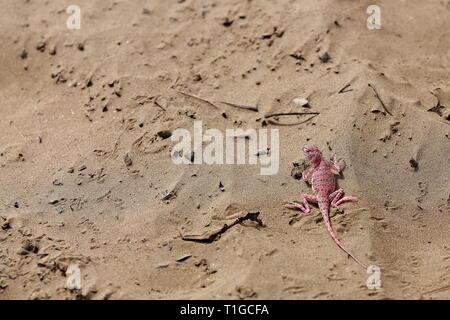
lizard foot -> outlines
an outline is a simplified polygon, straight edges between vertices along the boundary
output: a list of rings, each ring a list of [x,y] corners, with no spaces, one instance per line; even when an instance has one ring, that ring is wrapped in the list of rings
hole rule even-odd
[[[301,213],[307,215],[311,213],[311,209],[309,208],[304,208],[302,204],[295,202],[290,202],[286,204],[285,203],[285,207],[291,209],[298,209],[303,212]]]
[[[339,206],[341,204],[347,202],[353,201],[357,201],[357,198],[352,196],[346,196],[341,198],[344,192],[343,189],[338,189],[329,196],[331,201],[331,206],[335,208]]]

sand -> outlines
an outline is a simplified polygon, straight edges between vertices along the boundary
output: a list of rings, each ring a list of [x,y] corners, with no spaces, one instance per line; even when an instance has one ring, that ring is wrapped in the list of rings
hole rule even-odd
[[[0,299],[450,299],[450,140],[449,114],[450,100],[450,4],[443,0],[376,1],[381,9],[381,29],[368,30],[366,9],[373,1],[328,0],[126,1],[80,0],[81,30],[66,28],[68,1],[0,1],[0,183]],[[182,128],[192,131],[194,119],[202,121],[204,128],[231,129],[279,129],[280,167],[276,175],[261,175],[257,165],[174,165],[169,154],[176,143],[160,132]],[[359,200],[331,210],[333,226],[344,245],[365,263],[381,268],[381,289],[369,289],[366,285],[369,274],[333,244],[315,206],[308,217],[283,207],[286,202],[297,200],[300,193],[312,193],[308,184],[293,177],[294,164],[306,160],[299,148],[311,143],[318,146],[328,160],[335,153],[347,164],[337,184]],[[182,235],[205,235],[250,213],[259,212],[260,223],[250,220],[235,224],[209,243],[183,240]],[[68,267],[80,266],[81,290],[69,290],[67,286]],[[213,102],[222,101],[258,108],[258,112],[219,104],[212,105],[176,91],[190,93]],[[311,120],[304,116],[287,116],[265,122],[267,113],[320,112]],[[303,107],[291,102],[294,98],[309,100]]]

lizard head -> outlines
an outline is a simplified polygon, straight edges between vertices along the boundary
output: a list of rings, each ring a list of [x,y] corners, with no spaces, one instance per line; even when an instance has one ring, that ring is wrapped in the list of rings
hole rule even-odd
[[[320,163],[320,162],[322,158],[322,154],[320,150],[315,146],[313,145],[309,145],[311,146],[305,146],[302,150],[306,155],[310,161],[311,163],[315,164]]]

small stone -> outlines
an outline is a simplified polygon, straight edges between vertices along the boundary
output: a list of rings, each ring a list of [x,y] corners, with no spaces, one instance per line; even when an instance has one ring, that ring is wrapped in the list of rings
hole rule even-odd
[[[60,199],[53,199],[49,201],[50,206],[51,205],[55,205],[59,203],[60,201]]]
[[[190,254],[184,254],[180,256],[176,259],[176,262],[182,262],[188,259],[193,255]]]
[[[164,49],[166,47],[166,43],[162,42],[155,47],[158,49]]]
[[[309,103],[307,99],[303,98],[295,98],[291,101],[298,107],[303,107],[308,106]]]
[[[161,263],[157,265],[154,267],[157,269],[167,268],[169,265],[169,263]]]
[[[24,49],[21,54],[21,56],[20,54],[21,59],[26,59],[28,56],[28,52]]]
[[[151,14],[151,11],[149,9],[145,8],[143,8],[142,14],[147,15]]]
[[[165,139],[166,139],[172,136],[172,132],[169,130],[163,130],[158,132],[157,131],[157,135],[162,138]]]
[[[172,191],[170,192],[162,198],[161,199],[161,200],[166,201],[168,201],[174,199],[176,196],[176,192],[174,191]]]
[[[7,230],[11,228],[11,224],[9,220],[8,220],[4,222],[1,227],[3,231],[4,230]]]
[[[46,43],[44,42],[38,42],[36,46],[36,50],[43,52],[45,51]]]
[[[56,186],[61,186],[64,184],[62,182],[57,179],[53,181],[52,184]]]
[[[418,163],[415,159],[410,159],[409,162],[412,169],[413,167],[414,171],[415,171],[419,170],[418,169],[419,164]]]
[[[319,57],[319,58],[322,63],[326,63],[330,61],[331,59],[330,54],[329,56],[328,52],[326,52],[320,56]]]
[[[34,243],[30,240],[29,241],[28,239],[24,241],[22,245],[22,249],[24,249],[27,253],[31,252],[32,253],[37,253],[39,251],[39,247]],[[21,254],[23,255],[24,253],[22,250]]]
[[[209,275],[216,273],[217,273],[217,269],[210,267],[212,268],[207,268],[206,273]]]
[[[124,159],[124,161],[127,167],[132,166],[133,163],[132,160],[128,154],[129,153],[125,154]]]
[[[234,21],[229,19],[227,16],[222,24],[224,25],[222,26],[229,27],[233,24]]]

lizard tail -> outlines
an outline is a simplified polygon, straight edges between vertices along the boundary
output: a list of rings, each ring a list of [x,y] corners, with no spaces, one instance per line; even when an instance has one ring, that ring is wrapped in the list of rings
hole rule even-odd
[[[331,237],[337,246],[351,257],[360,265],[367,270],[367,266],[365,265],[361,262],[351,253],[343,246],[337,237],[332,227],[331,222],[329,216],[329,205],[328,201],[319,201],[319,208],[321,212],[328,231]]]

